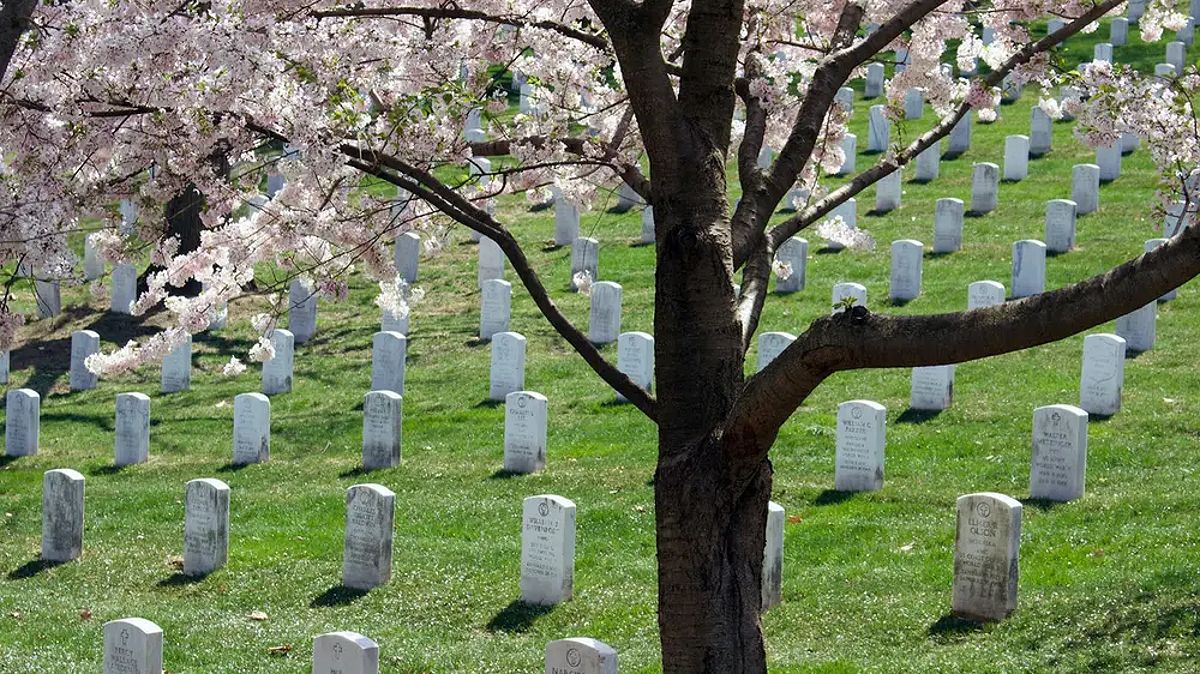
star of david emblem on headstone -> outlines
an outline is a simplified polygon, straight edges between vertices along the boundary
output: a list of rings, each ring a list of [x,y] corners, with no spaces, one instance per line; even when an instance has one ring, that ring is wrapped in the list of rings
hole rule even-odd
[[[544,517],[549,515],[550,509],[549,504],[544,502],[538,505],[538,509],[539,513]]]
[[[569,666],[576,667],[581,664],[582,656],[578,649],[572,648],[567,651],[566,660]]]

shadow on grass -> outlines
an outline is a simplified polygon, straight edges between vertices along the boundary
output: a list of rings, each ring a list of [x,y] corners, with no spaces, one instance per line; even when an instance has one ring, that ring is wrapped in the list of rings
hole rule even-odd
[[[192,575],[188,575],[182,572],[177,572],[158,582],[157,586],[162,588],[171,587],[182,587],[199,583],[206,579],[209,574]]]
[[[884,217],[896,209],[880,209],[874,208],[866,212],[866,217],[876,218],[877,217]]]
[[[967,619],[951,613],[946,613],[928,628],[927,633],[930,638],[942,640],[952,640],[964,638],[971,633],[982,630],[985,625],[979,622]]]
[[[553,610],[553,606],[546,606],[526,604],[520,600],[514,600],[491,619],[485,627],[490,632],[500,632],[523,633],[529,630],[537,619]]]
[[[975,210],[968,210],[964,213],[964,217],[969,218],[982,218],[986,216],[988,212],[979,211]]]
[[[631,243],[630,246],[632,248],[639,248],[643,247],[654,246],[655,242],[645,242],[638,239]]]
[[[88,471],[88,474],[94,476],[108,476],[118,474],[125,470],[126,465],[120,465],[110,464],[95,467]]]
[[[476,409],[493,409],[505,406],[504,405],[504,401],[486,399],[476,403],[473,407]]]
[[[371,474],[375,469],[366,468],[365,466],[360,465],[342,472],[337,476],[340,478],[355,478]]]
[[[952,161],[957,159],[961,157],[966,152],[962,151],[945,151],[941,156],[941,161]]]
[[[490,345],[491,341],[490,339],[484,339],[477,337],[473,337],[464,341],[464,346],[471,348],[477,348]]]
[[[905,306],[913,301],[912,299],[890,298],[890,305],[896,307],[901,307]]]
[[[1146,352],[1142,351],[1134,351],[1127,348],[1126,355],[1126,360],[1134,360],[1142,356]]]
[[[953,253],[949,251],[937,252],[931,251],[925,253],[924,256],[925,259],[933,260],[943,258],[951,255]]]
[[[11,581],[27,579],[32,578],[43,571],[65,564],[65,561],[60,561],[46,560],[38,558],[29,561],[11,572],[7,575],[7,579]]]
[[[526,473],[508,470],[502,468],[493,473],[488,479],[493,480],[506,480],[522,476]]]
[[[818,506],[833,505],[852,499],[856,494],[856,492],[846,491],[842,491],[834,489],[828,489],[823,491],[814,499],[813,504]]]
[[[614,398],[604,401],[599,405],[603,408],[617,408],[626,406],[632,404],[628,401]]]
[[[313,599],[309,606],[311,608],[346,606],[367,595],[368,591],[349,587],[339,584],[331,587]]]
[[[933,419],[940,415],[941,410],[923,410],[908,408],[898,417],[896,423],[906,423],[921,424]]]
[[[1045,253],[1046,257],[1051,259],[1068,254],[1072,251],[1060,251],[1047,249]]]
[[[569,246],[565,244],[558,244],[552,241],[544,242],[541,252],[548,253],[558,251],[565,248],[569,248]]]
[[[845,248],[837,248],[826,246],[819,249],[814,253],[817,255],[825,255],[836,254],[842,252]]]
[[[1047,512],[1058,506],[1064,505],[1063,502],[1047,499],[1026,497],[1028,498],[1019,499],[1022,505],[1036,509],[1043,512]]]
[[[1106,423],[1110,421],[1115,415],[1107,415],[1093,414],[1089,413],[1088,420],[1089,424],[1094,423]]]
[[[224,465],[217,469],[217,472],[222,473],[235,473],[245,469],[252,464],[237,464],[232,462]]]
[[[2,469],[22,458],[18,456],[0,455],[0,469]]]

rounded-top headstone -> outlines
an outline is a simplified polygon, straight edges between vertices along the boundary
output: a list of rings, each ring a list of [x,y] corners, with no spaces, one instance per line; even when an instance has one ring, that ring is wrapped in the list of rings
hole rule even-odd
[[[11,457],[29,456],[36,455],[39,444],[40,418],[40,395],[32,389],[23,388],[9,391],[6,395],[5,444],[5,455]]]
[[[312,674],[379,674],[379,647],[373,640],[355,632],[343,631],[323,634],[314,638],[312,668]]]
[[[953,612],[965,618],[981,621],[995,621],[1004,619],[1016,608],[1019,573],[1019,548],[1023,506],[1017,500],[999,493],[984,492],[960,496],[956,503],[956,530],[952,608]]]
[[[545,674],[617,674],[618,670],[617,653],[613,648],[596,639],[575,637],[549,642],[546,648]]]
[[[163,631],[159,626],[148,620],[140,618],[129,618],[107,622],[103,627],[104,645],[104,674],[160,674],[163,670]]]
[[[79,558],[82,552],[84,529],[84,501],[85,479],[79,472],[71,469],[55,469],[44,472],[42,508],[43,506],[41,557],[45,561],[64,562]]]
[[[203,576],[223,566],[228,558],[230,487],[222,481],[212,478],[193,479],[187,483],[185,489],[184,563],[183,574],[190,576]]]

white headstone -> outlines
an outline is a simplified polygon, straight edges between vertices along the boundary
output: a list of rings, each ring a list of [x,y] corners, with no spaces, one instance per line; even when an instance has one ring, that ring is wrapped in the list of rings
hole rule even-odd
[[[934,238],[933,253],[945,253],[957,251],[961,248],[963,234],[964,204],[962,200],[955,198],[941,198],[936,201],[935,208]]]
[[[10,377],[10,352],[7,350],[0,350],[0,384],[8,384]]]
[[[1190,47],[1194,41],[1195,18],[1188,18],[1184,26],[1177,31],[1176,32],[1176,39],[1185,45],[1185,47]]]
[[[579,237],[580,221],[580,214],[578,206],[571,202],[559,193],[554,197],[555,227],[554,241],[557,246],[570,245]]]
[[[1020,98],[1023,88],[1023,84],[1019,84],[1011,74],[1004,77],[1001,83],[1001,100],[1005,103],[1011,103],[1016,101]]]
[[[910,301],[920,296],[922,280],[923,243],[910,239],[893,241],[891,249],[891,267],[889,291],[890,299],[894,302]]]
[[[61,289],[58,281],[40,278],[35,280],[35,299],[40,318],[49,318],[61,314]]]
[[[479,242],[478,251],[478,284],[481,288],[484,281],[491,279],[504,279],[506,265],[505,256],[497,243],[488,237],[482,237]]]
[[[76,559],[82,555],[84,531],[84,505],[85,479],[79,472],[69,469],[46,470],[43,480],[41,560],[52,562],[64,562]]]
[[[378,332],[373,336],[372,345],[372,361],[371,390],[393,391],[403,396],[404,390],[407,340],[405,336],[395,332]]]
[[[1156,78],[1170,79],[1174,78],[1176,74],[1176,70],[1173,64],[1165,63],[1156,64],[1154,72]]]
[[[1126,354],[1126,340],[1114,334],[1100,333],[1087,336],[1084,340],[1080,387],[1080,407],[1090,415],[1108,417],[1116,414],[1120,410],[1124,373],[1124,362]]]
[[[846,133],[841,142],[841,146],[844,156],[843,163],[835,174],[841,176],[852,174],[856,169],[857,137],[854,133]]]
[[[1174,67],[1176,73],[1183,73],[1186,62],[1186,45],[1178,41],[1174,41],[1166,44],[1166,54],[1165,61]]]
[[[756,371],[760,371],[764,368],[796,340],[796,335],[784,332],[764,332],[759,335],[756,367]]]
[[[836,314],[845,311],[845,306],[844,302],[850,298],[854,300],[850,306],[866,306],[867,302],[867,289],[861,284],[849,282],[835,284],[832,289],[831,300],[832,308],[831,313]]]
[[[498,332],[491,337],[490,375],[488,400],[504,402],[509,394],[524,389],[525,372],[526,338],[515,332]]]
[[[85,280],[90,281],[95,280],[103,275],[105,271],[105,265],[98,252],[95,245],[94,234],[90,234],[85,237],[84,248],[84,266]]]
[[[1099,206],[1100,167],[1094,164],[1080,164],[1074,166],[1072,172],[1072,193],[1071,200],[1077,204],[1077,215],[1083,215],[1091,213],[1097,210]]]
[[[1034,409],[1033,424],[1030,493],[1031,498],[1066,502],[1082,497],[1084,493],[1086,469],[1088,412],[1071,405],[1051,405]]]
[[[510,324],[512,287],[509,282],[497,279],[490,279],[483,282],[481,292],[481,301],[479,339],[484,340],[490,340],[495,333],[508,331]]]
[[[159,674],[163,671],[163,633],[161,628],[152,622],[141,618],[128,618],[105,623],[103,629],[104,651],[103,674]]]
[[[547,451],[548,402],[545,396],[535,392],[522,390],[509,393],[505,398],[505,413],[503,470],[513,473],[533,473],[545,467]]]
[[[1028,151],[1031,156],[1043,156],[1051,151],[1053,135],[1052,129],[1053,121],[1040,106],[1034,105],[1031,110],[1030,134]]]
[[[1077,206],[1075,202],[1065,199],[1055,199],[1047,202],[1045,213],[1045,241],[1047,250],[1060,253],[1067,252],[1073,248],[1075,243]]]
[[[1128,351],[1139,353],[1151,350],[1154,345],[1156,337],[1156,324],[1157,302],[1153,301],[1144,306],[1117,319],[1115,333],[1126,340]]]
[[[394,467],[401,462],[402,425],[402,396],[392,390],[375,390],[365,394],[363,408],[363,434],[362,457],[363,468],[369,470]]]
[[[996,164],[987,162],[973,164],[971,211],[979,214],[988,213],[997,207],[1000,175],[1000,169]]]
[[[791,273],[787,279],[776,279],[776,291],[783,293],[797,292],[804,290],[806,283],[806,268],[808,253],[808,242],[804,239],[797,236],[793,236],[782,243],[776,252],[776,259],[781,262],[790,265]]]
[[[214,307],[209,310],[209,317],[208,330],[212,331],[216,331],[224,328],[227,322],[228,316],[228,304],[221,304],[218,306]],[[202,283],[202,287],[206,288]]]
[[[1121,144],[1119,139],[1106,146],[1101,146],[1096,148],[1096,163],[1100,169],[1100,180],[1106,182],[1115,180],[1120,177],[1121,169]]]
[[[1144,13],[1148,4],[1146,0],[1130,0],[1127,4],[1127,18],[1130,23],[1136,24]]]
[[[782,602],[782,575],[784,544],[785,508],[774,501],[768,503],[766,529],[766,537],[762,575],[761,596],[761,610],[764,612]]]
[[[1093,47],[1093,62],[1103,62],[1112,63],[1113,45],[1110,43],[1096,43]]]
[[[915,181],[924,183],[932,181],[938,177],[940,170],[940,164],[941,154],[940,143],[935,142],[917,155],[916,162]]]
[[[864,90],[864,98],[875,98],[883,95],[885,71],[885,66],[880,63],[873,63],[867,66],[866,78]]]
[[[850,87],[840,87],[835,97],[835,101],[843,107],[847,114],[852,114],[854,107],[855,93],[854,89]]]
[[[974,620],[995,621],[1004,619],[1016,608],[1019,571],[1019,548],[1023,506],[1019,501],[998,493],[978,493],[959,496],[956,505],[956,528],[952,608],[955,614]]]
[[[1030,151],[1030,137],[1022,135],[1011,135],[1006,137],[1005,146],[1004,180],[1019,181],[1028,176],[1028,163]]]
[[[387,309],[383,309],[381,313],[380,331],[385,332],[395,332],[407,336],[409,332],[409,324],[411,315],[411,311],[402,317],[395,316],[392,312]]]
[[[478,180],[478,184],[481,189],[485,189],[491,184],[492,163],[488,158],[481,156],[472,156],[467,161],[468,175]]]
[[[185,340],[170,351],[164,359],[161,367],[160,382],[160,392],[165,393],[170,393],[188,390],[190,388],[192,364],[192,335],[185,335]]]
[[[646,391],[652,390],[654,374],[654,338],[646,332],[627,332],[619,335],[618,342],[618,359],[617,364],[618,370],[626,375],[636,385]],[[618,393],[616,398],[624,402],[625,397]]]
[[[233,457],[231,464],[237,465],[268,462],[270,454],[270,400],[262,393],[244,393],[236,396],[234,400]]]
[[[925,410],[938,411],[947,409],[952,405],[954,384],[955,369],[953,365],[918,367],[912,369],[910,393],[910,408],[917,410]]]
[[[550,642],[546,648],[546,661],[545,674],[617,674],[618,670],[617,655],[616,651],[605,643],[589,638],[570,638]]]
[[[472,108],[468,111],[464,125],[464,139],[469,143],[479,143],[486,142],[488,138],[486,133],[483,129],[482,112],[481,108]]]
[[[960,120],[954,124],[948,139],[947,153],[952,156],[957,156],[962,154],[969,150],[971,144],[973,112],[969,109]]]
[[[1119,143],[1121,154],[1126,155],[1130,154],[1136,150],[1140,144],[1140,138],[1136,133],[1128,132],[1122,132]]]
[[[990,307],[1004,303],[1005,299],[1005,288],[1001,283],[989,280],[971,283],[968,287],[968,310]]]
[[[1047,34],[1052,35],[1060,30],[1065,26],[1065,22],[1061,19],[1057,18],[1052,18],[1048,21],[1047,28]]]
[[[592,287],[589,320],[589,341],[595,344],[606,344],[616,341],[620,333],[622,302],[622,287],[617,283],[605,281],[596,283]]]
[[[886,105],[874,105],[869,108],[868,152],[884,152],[888,149],[890,142],[890,122],[886,116]]]
[[[919,89],[909,89],[905,91],[904,104],[905,118],[908,120],[920,120],[923,116],[925,99],[924,92]]]
[[[1036,240],[1023,240],[1013,243],[1012,264],[1012,292],[1013,298],[1021,298],[1044,292],[1046,281],[1046,244]]]
[[[1112,46],[1124,46],[1127,44],[1128,28],[1129,23],[1127,19],[1123,17],[1113,18],[1110,24],[1110,32],[1109,41]]]
[[[582,237],[577,239],[572,243],[571,252],[571,277],[569,283],[571,291],[578,291],[578,286],[575,279],[575,275],[582,272],[588,273],[593,282],[599,281],[598,266],[599,243],[595,238]]]
[[[5,443],[5,456],[13,457],[32,456],[37,454],[39,443],[40,419],[40,395],[32,389],[17,389],[8,391],[6,396]]]
[[[368,590],[387,583],[391,577],[395,493],[380,484],[359,484],[348,488],[346,495],[346,511],[342,583],[345,587],[362,590]]]
[[[308,342],[315,334],[317,325],[317,295],[315,289],[311,289],[298,279],[293,279],[290,284],[289,289],[288,329],[293,335],[295,345]]]
[[[114,438],[115,466],[121,466],[143,463],[149,459],[150,401],[149,397],[141,393],[133,392],[117,394],[115,406],[116,410]]]
[[[131,308],[137,297],[136,287],[137,279],[137,271],[134,266],[126,263],[121,263],[114,266],[111,279],[111,312],[121,314],[131,314]]]
[[[80,330],[72,333],[71,342],[69,381],[69,390],[76,391],[95,389],[98,381],[97,375],[88,370],[85,364],[87,357],[100,352],[100,339],[98,334],[91,330]]]
[[[396,237],[395,242],[394,262],[397,273],[401,279],[410,284],[415,283],[418,277],[419,260],[422,244],[419,234],[413,232],[406,232]]]
[[[523,502],[522,546],[520,582],[521,598],[524,603],[534,605],[554,605],[571,599],[573,595],[576,507],[571,500],[555,495],[540,495],[525,498]]]
[[[889,212],[900,207],[902,191],[902,169],[898,169],[878,180],[875,186],[876,194],[875,210],[880,213]]]
[[[1179,235],[1183,229],[1191,225],[1195,219],[1195,213],[1189,212],[1187,202],[1183,200],[1177,200],[1166,206],[1165,211],[1163,225],[1163,232],[1165,237],[1173,238]]]
[[[837,418],[835,471],[835,489],[839,491],[876,491],[884,486],[884,454],[886,423],[886,408],[877,402],[865,400],[854,400],[841,403],[838,407]]]
[[[189,576],[204,576],[224,566],[228,559],[230,516],[230,487],[221,480],[206,478],[188,481],[185,488],[185,511],[183,561],[183,574]]]
[[[289,330],[276,329],[271,332],[270,340],[275,352],[274,358],[262,364],[262,392],[269,395],[291,392],[293,383],[294,347],[294,336]]]
[[[322,634],[313,639],[312,674],[379,674],[379,647],[373,640],[354,632],[345,631]]]

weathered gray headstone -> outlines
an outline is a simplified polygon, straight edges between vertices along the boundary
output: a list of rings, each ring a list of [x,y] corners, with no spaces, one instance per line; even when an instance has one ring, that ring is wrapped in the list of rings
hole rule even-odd
[[[1176,40],[1182,42],[1187,47],[1191,47],[1194,41],[1195,22],[1195,18],[1188,18],[1187,21],[1183,27],[1176,31]]]
[[[1189,211],[1187,202],[1183,200],[1176,200],[1166,206],[1164,215],[1163,228],[1164,237],[1173,238],[1179,235],[1184,229],[1192,224],[1195,220],[1195,213]]]
[[[545,674],[618,674],[617,654],[615,650],[603,642],[590,638],[570,638],[549,642],[546,648],[546,659]]]
[[[904,106],[905,118],[908,120],[918,120],[923,117],[925,100],[924,92],[919,89],[909,89],[905,92],[904,101]]]
[[[588,340],[595,344],[606,344],[616,341],[620,333],[622,302],[622,288],[618,283],[604,281],[596,283],[592,286],[589,321]]]
[[[766,529],[766,537],[762,575],[761,598],[761,610],[765,612],[782,602],[782,575],[784,544],[785,509],[779,504],[772,501],[768,503]]]
[[[1129,20],[1123,17],[1113,18],[1110,24],[1110,28],[1109,43],[1114,47],[1127,45]]]
[[[1001,99],[1003,103],[1011,103],[1016,101],[1020,98],[1023,88],[1023,84],[1018,83],[1011,73],[1003,78],[1001,85]]]
[[[1028,162],[1030,151],[1030,140],[1028,136],[1020,135],[1011,135],[1006,137],[1005,144],[1005,150],[1004,179],[1011,181],[1020,181],[1028,176]]]
[[[345,631],[322,634],[314,638],[312,661],[312,674],[379,674],[379,647],[373,640],[354,632]]]
[[[1144,252],[1149,252],[1169,241],[1169,239],[1159,238],[1146,240],[1144,247]],[[1171,289],[1161,296],[1159,297],[1159,301],[1163,302],[1175,300],[1177,297],[1177,289]]]
[[[494,401],[505,401],[509,394],[524,389],[525,371],[526,338],[515,332],[499,332],[492,336],[491,345],[489,389],[488,399]]]
[[[410,284],[415,283],[418,277],[419,261],[422,245],[420,237],[416,232],[406,232],[396,237],[395,244],[394,262],[397,273],[401,279]]]
[[[884,486],[884,453],[886,426],[886,408],[877,402],[865,400],[854,400],[841,403],[838,407],[837,420],[835,464],[835,489],[839,491],[876,491]]]
[[[656,233],[653,209],[650,205],[642,210],[641,222],[642,224],[640,242],[644,244],[652,244],[656,242]]]
[[[900,207],[902,192],[902,169],[898,168],[895,171],[878,180],[875,186],[876,194],[875,210],[880,213],[889,212]]]
[[[371,390],[393,391],[403,396],[404,390],[407,340],[401,333],[392,332],[379,332],[374,335],[372,342],[372,361]]]
[[[1105,333],[1087,335],[1084,341],[1080,386],[1080,407],[1090,415],[1105,417],[1114,415],[1120,410],[1124,375],[1124,362],[1126,355],[1126,340],[1117,335]]]
[[[953,365],[917,367],[912,369],[910,392],[910,407],[915,410],[925,410],[938,411],[947,409],[952,405],[954,384],[955,369]]]
[[[1042,242],[1035,240],[1024,240],[1013,243],[1012,264],[1012,294],[1014,298],[1026,297],[1044,292],[1046,281],[1046,245]]]
[[[1115,180],[1120,177],[1121,169],[1121,146],[1119,138],[1111,144],[1106,146],[1100,146],[1096,148],[1096,163],[1100,169],[1100,180],[1106,182]]]
[[[141,618],[128,618],[105,623],[103,629],[104,651],[103,674],[159,674],[163,672],[163,633],[161,628],[152,622]]]
[[[997,205],[1000,176],[1000,169],[996,164],[987,162],[973,164],[972,192],[971,201],[971,211],[978,214],[986,213],[995,209]]]
[[[531,473],[544,469],[547,453],[548,402],[545,396],[531,391],[515,391],[505,396],[505,414],[503,470],[514,473]]]
[[[776,252],[776,259],[791,266],[791,274],[785,279],[776,279],[776,291],[783,293],[797,292],[804,290],[806,283],[806,268],[808,252],[808,242],[804,239],[797,236],[793,236],[782,243]]]
[[[1165,63],[1160,63],[1155,66],[1154,73],[1156,77],[1166,79],[1173,79],[1177,72],[1173,64]]]
[[[968,310],[984,308],[1004,303],[1006,298],[1004,286],[999,282],[988,280],[971,283],[968,287]]]
[[[845,311],[845,301],[851,298],[855,301],[849,306],[866,306],[867,302],[867,289],[862,285],[857,283],[848,282],[835,284],[832,289],[831,298],[832,309],[831,313],[835,314]]]
[[[616,212],[623,213],[627,212],[638,206],[646,205],[644,199],[627,183],[623,181],[619,184],[617,193],[618,197],[618,202],[615,208]]]
[[[1074,166],[1072,172],[1072,193],[1071,200],[1077,204],[1077,215],[1083,215],[1091,213],[1097,210],[1099,206],[1100,167],[1094,164],[1080,164]]]
[[[652,388],[654,373],[654,338],[646,332],[626,332],[618,336],[618,359],[617,364],[618,370],[625,374],[635,385],[649,392]],[[624,396],[618,393],[616,398],[621,401],[625,400]]]
[[[363,408],[363,434],[362,457],[363,467],[368,470],[393,467],[400,464],[401,458],[402,430],[402,396],[392,390],[375,390],[365,394]]]
[[[1052,18],[1048,21],[1047,28],[1047,34],[1052,35],[1060,30],[1065,26],[1065,22],[1061,19],[1057,18]]]
[[[263,363],[262,370],[262,392],[269,395],[291,392],[293,383],[294,349],[294,336],[289,330],[276,329],[271,332],[270,340],[275,352],[274,358]]]
[[[1126,155],[1133,153],[1140,146],[1140,138],[1136,133],[1128,132],[1122,132],[1119,143],[1121,154]]]
[[[572,291],[577,291],[579,288],[576,282],[576,274],[587,273],[593,282],[599,281],[598,267],[599,243],[595,238],[582,237],[577,239],[572,243],[571,252],[571,274],[569,286]]]
[[[1117,319],[1115,333],[1126,340],[1128,351],[1139,353],[1148,351],[1153,348],[1156,337],[1156,327],[1157,301],[1152,301],[1146,305]]]
[[[76,559],[82,555],[84,531],[84,504],[85,479],[79,472],[69,469],[56,469],[45,472],[43,478],[42,521],[41,559],[50,562],[64,562]]]
[[[105,264],[96,248],[94,234],[90,234],[85,237],[84,250],[84,268],[85,280],[90,281],[94,280],[102,276],[105,271]]]
[[[1082,497],[1084,493],[1087,455],[1087,435],[1088,413],[1073,405],[1050,405],[1034,409],[1033,423],[1030,494],[1031,498],[1066,502]]]
[[[957,251],[961,248],[963,234],[964,204],[962,200],[955,198],[941,198],[936,201],[935,208],[934,238],[933,253],[945,253]]]
[[[953,126],[948,139],[947,148],[947,154],[953,156],[957,156],[966,152],[970,149],[972,134],[972,130],[973,112],[969,109],[960,120]]]
[[[489,237],[482,237],[479,242],[478,251],[478,284],[480,288],[487,279],[504,279],[506,265],[504,255],[498,244]]]
[[[952,610],[962,617],[982,621],[996,621],[1004,619],[1016,608],[1019,572],[1019,548],[1023,506],[1013,498],[1001,494],[984,492],[959,496],[956,505],[956,527]]]
[[[796,335],[784,332],[767,332],[759,334],[756,371],[761,371],[782,352],[795,341]]]
[[[910,301],[917,298],[921,292],[922,278],[923,246],[921,242],[910,239],[893,241],[891,249],[891,267],[889,291],[890,299],[894,302]]]
[[[307,342],[315,335],[317,324],[317,295],[315,289],[311,289],[298,279],[293,279],[289,286],[288,323],[288,330],[292,333],[295,344],[302,344]]]
[[[576,507],[571,500],[555,495],[540,495],[525,498],[523,502],[522,546],[520,582],[521,598],[524,603],[535,605],[554,605],[571,599],[573,595]]]
[[[554,198],[555,232],[554,240],[557,245],[571,245],[579,237],[580,221],[579,207],[560,194]]]
[[[170,393],[188,390],[190,388],[192,364],[192,335],[185,335],[184,341],[170,351],[164,359],[161,367],[160,382],[160,392],[165,393]]]
[[[134,266],[126,263],[121,263],[114,266],[111,279],[111,312],[121,314],[131,314],[131,308],[137,297],[136,287],[137,277],[137,271]]]
[[[1048,251],[1060,253],[1068,252],[1074,247],[1076,230],[1076,216],[1077,206],[1075,202],[1065,199],[1055,199],[1047,202],[1045,213],[1045,242]]]
[[[228,559],[230,520],[230,487],[223,481],[211,478],[190,480],[185,486],[185,511],[183,561],[183,575],[196,577],[209,574],[225,565]]]
[[[7,350],[0,350],[0,384],[8,384],[10,376],[10,352]]]
[[[35,283],[35,300],[40,318],[49,318],[59,315],[62,309],[61,298],[61,289],[58,281],[50,279],[36,278]]]
[[[116,412],[114,438],[115,466],[122,466],[143,463],[149,459],[150,401],[149,397],[141,393],[133,392],[116,395]]]
[[[868,152],[885,152],[890,144],[890,130],[891,124],[886,115],[886,105],[874,105],[869,108]]]
[[[1029,145],[1029,154],[1033,156],[1043,156],[1051,151],[1053,138],[1052,127],[1053,122],[1047,113],[1038,105],[1034,105],[1031,109],[1031,115]]]
[[[1103,62],[1112,63],[1113,47],[1112,43],[1096,43],[1093,47],[1093,62]]]
[[[1130,0],[1127,4],[1127,19],[1132,24],[1136,24],[1145,12],[1148,3],[1147,0]]]
[[[381,311],[380,332],[395,332],[407,336],[409,332],[409,326],[411,314],[411,310],[401,318],[396,316],[386,308]]]
[[[39,443],[40,421],[40,395],[32,389],[17,389],[8,391],[6,395],[5,444],[5,455],[11,457],[32,456],[37,454]]]
[[[853,114],[855,96],[855,92],[852,87],[840,87],[835,97],[835,101],[842,106],[845,111],[849,114]]]
[[[1176,73],[1183,73],[1186,65],[1186,45],[1178,41],[1174,41],[1166,44],[1166,54],[1165,61],[1174,67]]]
[[[924,183],[932,181],[938,177],[940,170],[940,164],[941,154],[940,144],[935,142],[917,155],[916,162],[915,181]]]
[[[883,95],[885,71],[885,66],[880,63],[872,63],[867,66],[866,78],[864,90],[864,97],[869,99],[878,97]]]
[[[270,454],[270,400],[262,393],[244,393],[236,396],[234,400],[233,457],[231,464],[236,465],[268,462]]]
[[[95,389],[99,378],[86,367],[86,359],[90,356],[100,352],[100,336],[92,330],[80,330],[72,333],[71,340],[71,346],[69,380],[69,387],[71,391],[78,391]]]
[[[363,590],[368,590],[387,583],[391,579],[395,493],[380,484],[359,484],[348,488],[346,495],[346,511],[342,583],[345,587]]]

